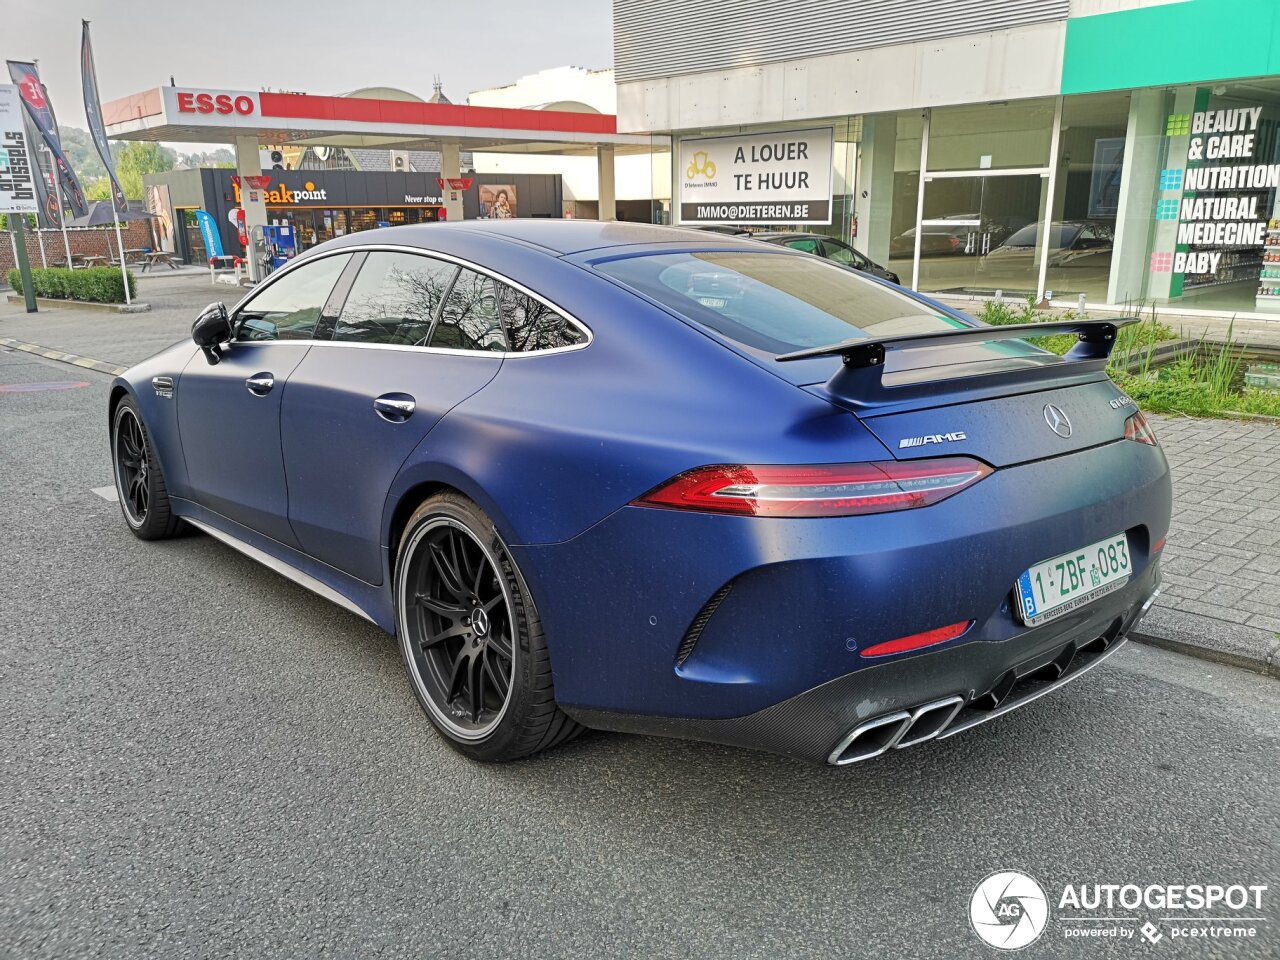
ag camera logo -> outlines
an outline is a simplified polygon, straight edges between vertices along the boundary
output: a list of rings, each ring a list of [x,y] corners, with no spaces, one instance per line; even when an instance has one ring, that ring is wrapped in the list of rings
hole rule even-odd
[[[1041,936],[1048,922],[1049,910],[1047,898],[1041,886],[1032,877],[1017,871],[1000,871],[990,875],[979,884],[972,895],[969,908],[970,922],[974,931],[982,941],[990,946],[1009,951],[1019,950],[1033,943]]]

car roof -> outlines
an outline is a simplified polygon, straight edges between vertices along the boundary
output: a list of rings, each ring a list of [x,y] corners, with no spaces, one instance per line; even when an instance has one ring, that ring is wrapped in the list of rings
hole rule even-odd
[[[693,246],[713,242],[719,248],[741,244],[745,250],[755,247],[748,239],[688,228],[617,221],[571,220],[533,218],[500,220],[474,220],[444,223],[399,226],[379,231],[401,243],[420,243],[428,248],[440,231],[463,232],[471,235],[516,241],[538,247],[555,255],[564,256],[602,248],[656,244],[675,244]],[[370,237],[369,230],[353,236]],[[385,235],[377,241],[388,242]]]

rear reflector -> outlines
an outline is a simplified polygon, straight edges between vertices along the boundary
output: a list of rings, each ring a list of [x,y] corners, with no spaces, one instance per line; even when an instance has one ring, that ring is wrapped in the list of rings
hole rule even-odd
[[[1152,549],[1152,553],[1160,553],[1164,548],[1166,544],[1166,538],[1161,537],[1154,545]]]
[[[944,500],[991,474],[994,468],[971,458],[961,457],[901,462],[775,466],[716,465],[689,470],[633,501],[633,505],[761,517],[830,517],[882,513],[922,507]]]
[[[968,630],[975,621],[969,620],[874,645],[860,651],[861,657],[875,657],[901,653],[942,643],[960,636]]]
[[[1131,440],[1153,446],[1158,446],[1157,438],[1142,412],[1137,412],[1126,419],[1124,435],[1125,439]]]

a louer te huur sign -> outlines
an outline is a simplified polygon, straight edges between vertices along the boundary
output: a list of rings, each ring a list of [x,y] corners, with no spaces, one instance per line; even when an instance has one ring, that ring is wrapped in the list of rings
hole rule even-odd
[[[681,139],[679,152],[680,216],[683,223],[723,224],[727,223],[830,224],[832,217],[833,131],[830,127],[743,136]]]

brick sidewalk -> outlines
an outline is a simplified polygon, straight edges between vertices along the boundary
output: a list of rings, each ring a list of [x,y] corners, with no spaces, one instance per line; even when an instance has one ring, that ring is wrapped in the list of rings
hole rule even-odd
[[[1194,647],[1224,661],[1280,675],[1280,426],[1268,423],[1149,416],[1170,463],[1174,482],[1174,514],[1163,563],[1163,593],[1140,627],[1140,633],[1178,647]]]

